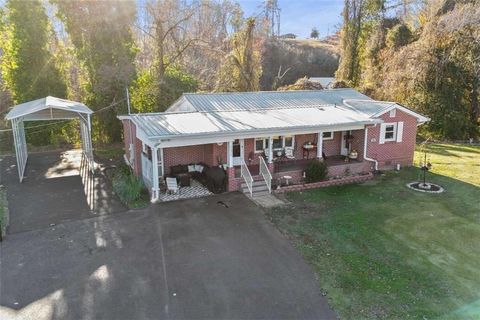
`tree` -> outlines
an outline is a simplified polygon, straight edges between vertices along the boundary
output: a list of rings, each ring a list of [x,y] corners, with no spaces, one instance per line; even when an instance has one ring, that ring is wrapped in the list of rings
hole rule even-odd
[[[237,91],[241,92],[246,91],[255,91],[259,90],[259,79],[261,75],[260,53],[254,49],[254,40],[255,18],[248,18],[243,29],[233,35],[231,44],[233,48],[226,58],[220,70],[216,90],[219,91]]]
[[[135,18],[135,3],[127,1],[79,1],[51,0],[58,6],[58,16],[65,25],[69,36],[75,48],[75,52],[82,65],[84,65],[87,73],[85,88],[86,94],[85,103],[96,110],[109,106],[111,103],[125,98],[125,88],[129,86],[135,75],[134,59],[136,51],[133,38],[132,29]],[[97,114],[94,118],[94,129],[93,136],[95,140],[104,143],[121,140],[121,123],[116,117],[115,109],[111,108]]]
[[[314,39],[318,39],[319,37],[319,30],[318,32],[317,28],[313,27],[311,32],[310,37]]]
[[[63,76],[57,67],[56,58],[50,50],[53,41],[51,25],[41,2],[37,0],[28,1],[16,0],[10,0],[6,2],[5,11],[2,15],[0,26],[1,35],[0,48],[3,53],[0,62],[0,66],[3,80],[8,91],[12,96],[13,102],[17,104],[45,97],[49,95],[66,98],[67,90]],[[34,145],[41,145],[48,144],[54,141],[55,137],[72,125],[63,123],[50,126],[43,130],[41,134],[30,131],[26,125],[27,140]],[[38,124],[31,123],[32,127]]]
[[[165,72],[164,79],[160,85],[158,82],[157,77],[153,71],[154,69],[141,71],[131,88],[131,99],[133,112],[160,112],[166,109],[185,92],[194,92],[197,90],[198,84],[195,79],[178,68],[174,68],[173,66],[169,66]]]
[[[2,40],[0,46],[3,53],[0,63],[2,75],[7,87],[12,94],[15,103],[21,103],[50,95],[61,97],[66,97],[66,86],[62,76],[55,64],[55,58],[49,50],[49,41],[50,23],[42,5],[38,0],[27,1],[17,0],[9,0],[6,4],[5,20],[1,25]]]

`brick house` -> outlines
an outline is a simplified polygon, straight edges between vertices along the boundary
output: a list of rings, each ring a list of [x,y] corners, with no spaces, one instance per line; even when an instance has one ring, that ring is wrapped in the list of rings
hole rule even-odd
[[[300,183],[304,177],[304,169],[313,158],[326,161],[330,176],[342,176],[412,165],[417,127],[430,119],[397,103],[374,100],[350,88],[312,91],[183,94],[167,111],[159,113],[135,114],[118,116],[124,126],[125,159],[137,175],[142,177],[151,191],[153,201],[159,198],[161,177],[168,175],[174,165],[202,163],[211,166],[223,166],[228,177],[228,191],[238,190],[242,183],[247,185],[252,193],[253,181],[263,181],[271,192],[271,184],[286,178],[288,183]]]

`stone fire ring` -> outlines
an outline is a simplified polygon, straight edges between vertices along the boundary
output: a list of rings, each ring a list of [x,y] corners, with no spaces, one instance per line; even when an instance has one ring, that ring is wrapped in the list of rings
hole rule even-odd
[[[408,183],[406,186],[411,189],[417,191],[428,193],[441,193],[445,191],[444,188],[439,185],[432,183],[424,183],[419,181],[415,181],[415,182]]]

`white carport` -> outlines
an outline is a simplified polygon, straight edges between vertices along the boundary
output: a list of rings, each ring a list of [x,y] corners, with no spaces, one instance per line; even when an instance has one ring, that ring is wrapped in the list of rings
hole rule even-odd
[[[11,121],[15,147],[18,171],[20,182],[22,182],[27,161],[28,155],[24,127],[24,121],[61,120],[69,120],[78,119],[80,123],[80,129],[83,152],[87,160],[89,167],[93,170],[94,166],[91,137],[91,124],[90,115],[94,112],[83,104],[79,102],[71,101],[50,96],[14,106],[5,117],[5,119]]]

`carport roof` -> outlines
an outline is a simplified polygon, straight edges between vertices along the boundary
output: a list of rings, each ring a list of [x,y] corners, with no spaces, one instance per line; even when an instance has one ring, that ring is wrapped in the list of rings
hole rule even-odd
[[[49,96],[47,97],[31,101],[14,106],[8,113],[5,118],[7,121],[21,117],[26,117],[25,120],[39,120],[56,119],[71,118],[71,112],[75,113],[92,114],[93,111],[83,104],[79,102],[72,101]],[[31,119],[27,116],[37,114],[37,116],[32,116]],[[51,112],[41,112],[45,110],[49,111]],[[52,111],[55,110],[55,113]]]

